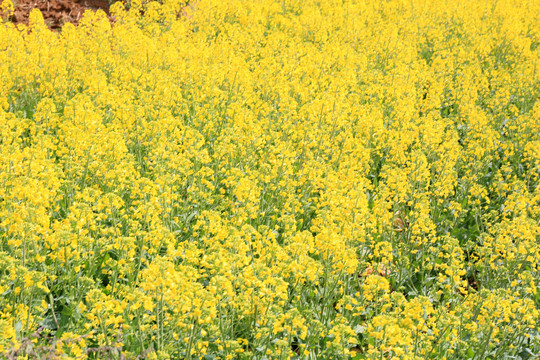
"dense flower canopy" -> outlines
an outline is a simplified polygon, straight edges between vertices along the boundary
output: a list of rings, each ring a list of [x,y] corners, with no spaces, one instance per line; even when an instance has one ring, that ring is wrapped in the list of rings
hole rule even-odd
[[[113,3],[110,19],[102,12],[87,12],[77,27],[68,23],[58,32],[49,31],[39,11],[32,11],[29,27],[0,21],[0,355],[9,358],[50,354],[61,359],[473,359],[532,358],[540,352],[540,186],[540,2],[533,0],[438,1],[434,0],[263,0],[133,1]],[[3,0],[0,10],[5,19],[13,8],[10,0]]]

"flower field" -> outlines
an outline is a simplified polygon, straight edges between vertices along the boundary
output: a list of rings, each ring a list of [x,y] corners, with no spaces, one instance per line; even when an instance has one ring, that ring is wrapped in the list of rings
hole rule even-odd
[[[28,26],[9,21],[16,3],[4,0],[0,6],[0,359],[261,359],[540,359],[540,2],[535,0],[382,0],[196,0],[129,1],[113,3],[110,18],[102,11],[87,11],[76,26],[68,22],[58,31],[50,31],[39,10],[32,10]]]

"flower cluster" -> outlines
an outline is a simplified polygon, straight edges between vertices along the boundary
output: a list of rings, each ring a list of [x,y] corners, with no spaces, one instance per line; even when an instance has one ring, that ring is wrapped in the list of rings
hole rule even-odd
[[[32,11],[28,26],[7,21],[14,3],[2,0],[0,14],[0,357],[79,359],[475,359],[534,358],[540,351],[540,1],[326,0],[195,0],[131,0],[112,4],[110,18],[103,11],[87,11],[77,27],[68,23],[58,32],[49,31],[39,10]]]

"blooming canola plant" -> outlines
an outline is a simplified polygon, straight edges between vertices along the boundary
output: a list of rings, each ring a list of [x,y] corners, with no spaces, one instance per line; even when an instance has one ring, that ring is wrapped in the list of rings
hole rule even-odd
[[[10,23],[11,1],[0,4],[0,248],[0,358],[125,359],[532,359],[540,353],[540,186],[540,2],[532,0],[437,1],[433,0],[268,0],[130,1],[113,3],[110,18],[103,11],[86,12],[77,27],[67,22],[60,31],[49,31],[38,9],[31,12],[29,26]]]

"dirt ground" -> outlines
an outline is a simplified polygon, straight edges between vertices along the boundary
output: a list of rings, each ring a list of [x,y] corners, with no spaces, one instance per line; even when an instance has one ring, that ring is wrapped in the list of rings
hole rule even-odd
[[[82,16],[85,10],[94,10],[103,9],[108,15],[109,11],[109,0],[12,0],[15,8],[12,16],[9,20],[15,23],[28,23],[29,13],[34,8],[39,8],[43,15],[45,22],[51,29],[56,30],[62,27],[65,23],[70,22],[76,24]]]

